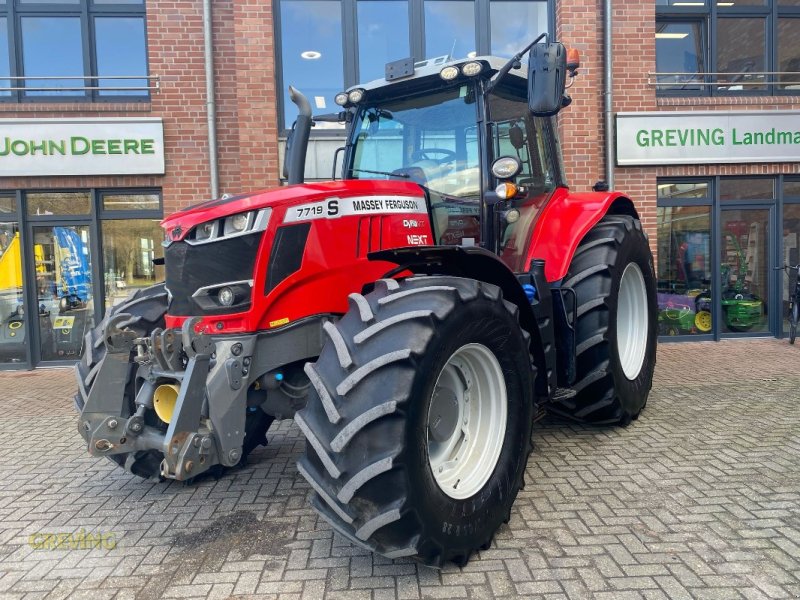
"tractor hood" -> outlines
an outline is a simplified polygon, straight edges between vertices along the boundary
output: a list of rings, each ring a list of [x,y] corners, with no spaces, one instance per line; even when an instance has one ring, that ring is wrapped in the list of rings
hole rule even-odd
[[[182,240],[199,224],[244,212],[266,208],[275,209],[332,198],[344,198],[356,196],[406,196],[419,198],[425,194],[419,185],[403,181],[361,180],[342,180],[336,181],[299,184],[207,201],[187,208],[164,219],[161,224],[165,231],[168,241],[173,242]]]

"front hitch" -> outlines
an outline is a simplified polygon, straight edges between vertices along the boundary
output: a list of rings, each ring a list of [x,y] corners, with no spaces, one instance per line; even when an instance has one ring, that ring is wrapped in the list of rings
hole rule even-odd
[[[166,478],[184,480],[197,475],[217,464],[232,466],[240,461],[244,434],[248,370],[254,342],[250,337],[225,339],[216,342],[209,336],[195,330],[198,319],[188,319],[180,330],[155,330],[148,338],[138,338],[124,327],[132,316],[120,313],[108,320],[102,338],[108,352],[97,366],[97,373],[79,420],[78,430],[86,441],[89,453],[94,456],[107,456],[126,453],[133,457],[137,451],[156,450],[163,454],[161,473]],[[154,398],[158,389],[164,387],[176,388],[166,430],[145,423],[145,414],[154,409]],[[138,368],[135,378],[142,383],[137,393],[133,415],[124,395],[132,353]],[[221,440],[214,431],[233,432]],[[212,390],[219,401],[208,403]],[[228,359],[216,360],[217,351]]]

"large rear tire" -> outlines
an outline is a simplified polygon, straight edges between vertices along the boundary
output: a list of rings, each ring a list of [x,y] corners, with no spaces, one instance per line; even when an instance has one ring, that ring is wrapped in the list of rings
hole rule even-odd
[[[78,412],[82,411],[91,389],[100,363],[106,352],[102,336],[108,318],[117,314],[126,313],[131,315],[131,319],[121,325],[135,332],[137,337],[149,336],[155,328],[164,328],[168,302],[165,285],[162,283],[134,291],[124,302],[110,308],[103,322],[86,335],[83,359],[76,365],[76,377],[78,381],[78,392],[73,399]],[[109,460],[142,478],[159,478],[163,454],[155,449],[107,456]],[[247,414],[242,460],[257,446],[266,444],[266,432],[274,419],[258,409]],[[135,412],[135,397],[138,390],[136,376],[138,365],[133,361],[133,352],[129,359],[129,367],[126,381],[120,383],[125,389],[126,418]],[[164,424],[158,419],[153,411],[145,415],[147,424],[166,429]]]
[[[615,215],[603,218],[583,239],[574,256],[563,285],[574,289],[577,295],[576,346],[576,397],[552,407],[552,411],[589,423],[626,425],[638,417],[645,405],[651,388],[656,359],[657,329],[657,307],[656,284],[652,255],[640,221],[629,216]]]
[[[499,288],[473,280],[450,277],[416,277],[404,281],[380,280],[369,295],[351,294],[351,309],[338,323],[324,326],[329,338],[316,363],[305,366],[313,386],[306,406],[294,419],[307,439],[305,454],[297,468],[313,488],[312,506],[339,532],[359,545],[391,558],[408,556],[436,566],[450,560],[463,565],[474,551],[488,547],[497,528],[510,517],[510,508],[521,486],[528,455],[534,407],[533,384],[535,372],[530,360],[527,334],[518,326],[516,306],[503,300]]]

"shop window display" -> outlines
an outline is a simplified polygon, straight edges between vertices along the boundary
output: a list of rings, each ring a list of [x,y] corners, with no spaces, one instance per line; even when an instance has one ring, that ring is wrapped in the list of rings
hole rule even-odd
[[[696,335],[710,333],[712,329],[711,292],[711,254],[710,233],[711,209],[707,206],[693,207],[659,207],[657,214],[658,240],[658,275],[659,331],[660,335]]]
[[[147,287],[164,280],[163,267],[154,265],[153,259],[164,257],[161,242],[163,235],[158,219],[127,219],[125,220],[103,220],[102,225],[103,252],[105,295],[105,309],[121,302],[137,289]]]

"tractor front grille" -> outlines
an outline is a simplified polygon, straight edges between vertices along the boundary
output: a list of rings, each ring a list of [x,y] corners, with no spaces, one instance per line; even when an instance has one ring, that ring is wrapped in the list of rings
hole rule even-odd
[[[200,305],[192,296],[198,289],[228,282],[253,280],[254,276],[254,267],[262,232],[251,234],[204,244],[192,245],[184,241],[171,243],[165,250],[166,287],[171,295],[169,314],[176,316],[200,316],[241,312],[249,308],[250,299],[231,307],[212,308]]]

